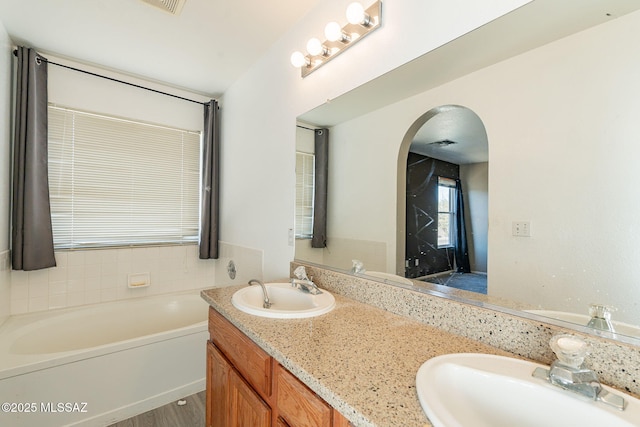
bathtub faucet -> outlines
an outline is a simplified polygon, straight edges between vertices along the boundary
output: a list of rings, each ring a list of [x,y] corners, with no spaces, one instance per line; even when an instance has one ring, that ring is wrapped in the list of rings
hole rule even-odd
[[[248,282],[249,285],[257,284],[261,286],[263,293],[264,300],[263,304],[263,308],[268,309],[270,308],[272,304],[271,303],[268,296],[266,288],[263,282],[259,280],[255,279],[253,279]]]

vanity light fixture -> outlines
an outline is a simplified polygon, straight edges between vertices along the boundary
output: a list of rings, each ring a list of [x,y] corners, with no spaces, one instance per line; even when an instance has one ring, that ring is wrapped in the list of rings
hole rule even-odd
[[[299,51],[294,52],[290,59],[293,66],[301,69],[301,76],[305,77],[318,68],[328,62],[374,30],[381,26],[381,0],[378,0],[366,9],[360,2],[352,2],[347,8],[346,15],[348,23],[343,26],[336,22],[331,22],[326,25],[324,33],[326,39],[323,43],[319,38],[311,38],[306,45],[306,54]]]

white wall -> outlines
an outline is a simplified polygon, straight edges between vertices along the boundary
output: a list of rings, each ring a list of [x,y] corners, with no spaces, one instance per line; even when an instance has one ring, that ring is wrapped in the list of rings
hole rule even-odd
[[[346,240],[352,242],[344,251],[351,249],[356,242],[367,241],[373,246],[382,246],[385,250],[385,265],[373,267],[369,264],[374,260],[365,260],[365,269],[389,272],[396,272],[396,221],[395,202],[386,195],[394,197],[397,185],[397,172],[396,167],[398,152],[403,135],[397,136],[398,129],[390,123],[406,123],[403,132],[409,127],[412,115],[402,108],[395,113],[386,108],[334,126],[331,130],[331,142],[329,167],[328,228],[329,244],[337,241],[344,245]],[[344,262],[350,265],[351,257],[347,256]],[[341,264],[329,264],[337,267]]]
[[[11,165],[10,154],[11,124],[10,112],[12,63],[11,58],[11,42],[2,23],[0,21],[0,325],[10,313],[11,288],[10,275],[9,231],[10,213],[10,177]]]
[[[640,198],[635,195],[635,183],[640,182],[638,116],[640,109],[640,62],[636,53],[640,13],[636,12],[484,71],[460,85],[458,91],[469,91],[474,104],[482,97],[487,98],[482,107],[476,110],[485,122],[489,139],[490,170],[489,189],[489,290],[496,295],[527,301],[546,308],[586,313],[588,304],[595,302],[608,304],[621,308],[613,315],[616,319],[640,325],[640,296],[637,241],[639,230],[637,215],[640,210]],[[511,236],[511,221],[531,220],[532,238],[515,238]]]
[[[203,130],[203,106],[108,80],[53,65],[48,65],[48,90],[49,102],[58,105],[76,108],[81,110],[129,118],[151,123],[157,123],[188,130],[199,131]],[[43,55],[51,61],[145,86],[203,102],[208,101],[205,97],[135,78],[48,55]]]
[[[326,101],[344,93],[528,2],[524,0],[469,2],[465,0],[444,1],[398,0],[385,2],[383,6],[383,25],[359,44],[304,79],[288,62],[292,51],[302,49],[310,36],[321,36],[325,23],[342,18],[349,0],[332,0],[324,2],[297,25],[226,92],[223,98],[222,123],[222,196],[221,238],[245,246],[265,249],[265,280],[288,273],[289,263],[293,258],[294,248],[288,245],[287,231],[293,224],[295,173],[295,120],[297,116]]]
[[[399,148],[407,131],[417,118],[434,107],[453,104],[465,106],[477,114],[486,126],[489,144],[489,243],[488,268],[489,294],[545,308],[586,313],[588,304],[596,301],[621,308],[613,316],[619,320],[640,324],[640,271],[637,267],[640,201],[634,186],[640,179],[640,169],[637,165],[640,149],[637,122],[640,109],[640,71],[636,43],[640,21],[640,12],[635,12],[484,69],[454,81],[334,127],[332,131],[332,160],[351,165],[331,188],[332,206],[341,208],[336,226],[351,238],[395,243],[397,161]],[[531,238],[512,237],[512,221],[531,221]],[[376,192],[356,203],[348,203],[366,182]],[[376,225],[373,233],[358,220],[365,212],[367,222]]]
[[[488,232],[488,177],[489,163],[479,163],[460,165],[460,178],[462,183],[465,200],[465,219],[467,226],[467,233],[471,270],[474,272],[487,272]]]

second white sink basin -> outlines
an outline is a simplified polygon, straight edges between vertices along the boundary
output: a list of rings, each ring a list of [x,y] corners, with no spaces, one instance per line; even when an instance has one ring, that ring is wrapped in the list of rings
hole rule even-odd
[[[640,426],[640,400],[604,386],[608,390],[624,397],[628,406],[622,411],[562,389],[532,376],[534,369],[542,365],[512,358],[482,354],[451,354],[430,359],[421,366],[416,377],[416,387],[420,404],[434,427],[536,427],[540,426],[551,427],[579,426],[584,427],[625,427]]]
[[[304,318],[318,316],[332,310],[335,306],[335,297],[324,289],[321,294],[315,295],[304,292],[297,288],[292,287],[290,283],[266,283],[265,285],[271,304],[270,308],[263,308],[264,298],[262,287],[258,285],[249,286],[236,291],[232,297],[232,304],[241,311],[257,316],[273,318]]]

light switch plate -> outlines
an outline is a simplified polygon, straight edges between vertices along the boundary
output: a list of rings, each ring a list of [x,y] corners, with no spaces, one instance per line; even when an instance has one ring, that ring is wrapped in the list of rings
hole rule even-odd
[[[522,237],[530,237],[531,235],[530,222],[528,221],[515,221],[513,222],[512,223],[512,234],[513,236]]]

